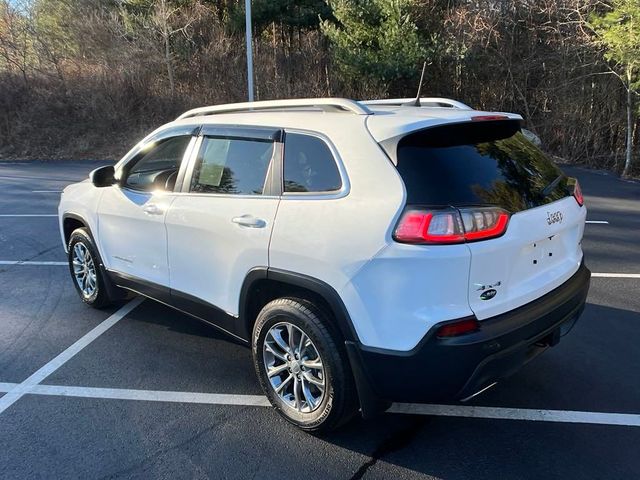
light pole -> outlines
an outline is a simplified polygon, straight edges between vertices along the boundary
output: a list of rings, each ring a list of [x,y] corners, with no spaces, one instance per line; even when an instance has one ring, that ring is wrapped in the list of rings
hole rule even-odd
[[[248,95],[248,101],[253,103],[254,99],[253,72],[252,38],[251,4],[251,0],[245,0],[245,5],[246,49],[247,63]]]

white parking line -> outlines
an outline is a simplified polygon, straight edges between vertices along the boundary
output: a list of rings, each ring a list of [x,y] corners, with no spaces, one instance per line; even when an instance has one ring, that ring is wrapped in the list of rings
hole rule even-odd
[[[190,392],[125,389],[46,385],[36,385],[25,389],[24,393],[40,395],[46,395],[87,398],[129,400],[180,403],[189,403],[221,405],[258,406],[265,407],[271,405],[266,397],[261,395],[243,395]],[[14,391],[21,391],[20,386],[16,385]]]
[[[62,191],[54,190],[35,190],[31,192],[34,193],[62,193]]]
[[[28,176],[12,175],[14,176],[6,175],[0,175],[0,179],[8,179],[12,180],[16,179],[37,180],[53,181],[60,182],[73,182],[73,179],[65,178],[66,179],[58,178],[45,177],[33,176]],[[76,182],[83,180],[81,179],[77,179]]]
[[[56,217],[59,215],[55,214],[0,214],[0,217]]]
[[[114,325],[141,303],[144,299],[140,297],[127,303],[65,350],[30,376],[25,380],[7,392],[0,400],[0,414],[8,408],[32,388],[41,382],[97,338]]]
[[[64,266],[68,265],[68,262],[54,261],[0,261],[0,265],[21,265],[44,266]]]
[[[526,421],[593,424],[640,427],[640,414],[577,411],[530,409],[495,407],[485,407],[458,405],[420,404],[395,403],[388,411],[393,413],[419,415]],[[22,395],[27,394],[85,398],[180,403],[190,403],[214,405],[228,405],[262,407],[270,407],[267,397],[260,395],[242,395],[129,389],[44,385],[23,386],[19,384],[0,383],[0,391],[10,391]]]
[[[640,274],[618,273],[592,273],[591,275],[592,277],[601,278],[640,278]]]
[[[586,222],[584,223],[591,224],[609,224],[609,222],[607,221],[600,221],[586,220]]]
[[[573,423],[631,426],[640,427],[640,414],[631,414],[596,412],[555,410],[526,409],[494,407],[485,407],[450,405],[418,404],[393,404],[389,411],[395,413],[475,418],[519,420],[530,421]]]

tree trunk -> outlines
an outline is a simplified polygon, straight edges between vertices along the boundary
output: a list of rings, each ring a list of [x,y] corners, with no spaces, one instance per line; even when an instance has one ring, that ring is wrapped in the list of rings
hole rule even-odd
[[[170,35],[168,31],[163,32],[165,47],[165,60],[166,64],[171,96],[173,99],[175,91],[175,85],[173,67],[171,60],[170,39]]]
[[[274,20],[272,23],[272,52],[273,56],[272,63],[273,61],[274,84],[274,89],[279,89],[278,72],[278,52],[277,50],[278,46],[277,39],[276,24]]]
[[[631,86],[629,84],[627,87],[627,128],[626,151],[626,156],[625,165],[623,170],[622,177],[627,177],[631,173],[633,137],[633,103]]]
[[[160,30],[164,45],[164,60],[166,65],[171,97],[174,98],[175,88],[174,72],[171,55],[171,47],[170,43],[171,33],[169,23],[169,18],[171,14],[168,11],[168,6],[166,0],[162,0],[159,4],[157,8],[156,14],[160,23]]]

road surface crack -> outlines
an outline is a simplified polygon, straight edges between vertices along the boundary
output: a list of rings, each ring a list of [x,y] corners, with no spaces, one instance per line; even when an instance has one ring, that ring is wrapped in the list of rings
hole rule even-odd
[[[388,454],[401,450],[411,443],[428,420],[428,417],[417,417],[412,421],[410,425],[395,432],[387,436],[373,452],[370,459],[359,468],[349,480],[358,480],[362,479],[369,469],[375,465],[378,461]]]

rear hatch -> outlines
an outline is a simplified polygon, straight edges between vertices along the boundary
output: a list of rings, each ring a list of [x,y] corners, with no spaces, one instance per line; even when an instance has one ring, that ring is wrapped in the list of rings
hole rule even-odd
[[[447,243],[466,243],[471,253],[468,293],[470,307],[480,320],[506,312],[536,299],[562,284],[576,272],[582,259],[581,242],[586,214],[577,182],[564,176],[558,167],[521,133],[519,121],[490,119],[433,127],[408,134],[397,143],[395,159],[407,191],[407,210],[404,217],[415,214],[416,209],[428,212],[436,235],[430,235],[425,231],[425,243],[436,243],[440,237]],[[409,218],[408,229],[417,224],[416,218]],[[401,234],[410,239],[405,227]],[[463,232],[456,237],[457,228]],[[441,215],[437,212],[456,212]],[[438,228],[443,229],[438,238]]]

